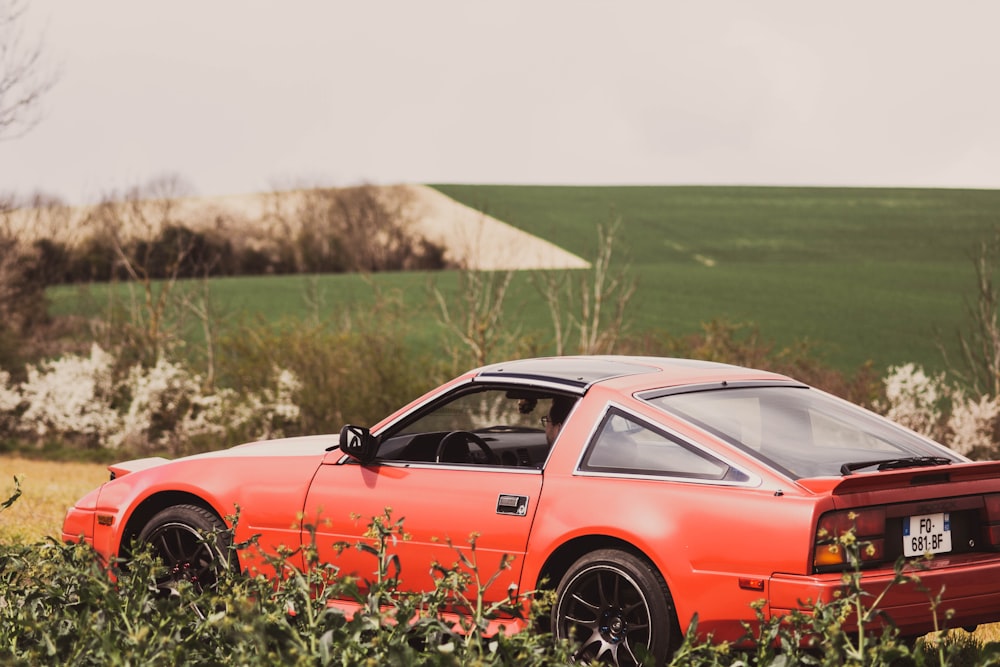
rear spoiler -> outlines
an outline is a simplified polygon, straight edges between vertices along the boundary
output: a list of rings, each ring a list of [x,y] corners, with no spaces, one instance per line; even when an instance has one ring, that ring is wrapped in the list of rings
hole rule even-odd
[[[130,473],[158,466],[168,462],[168,459],[161,457],[147,457],[149,458],[136,459],[109,465],[108,468],[111,480],[121,477]]]
[[[798,480],[801,485],[814,491],[828,491],[834,495],[843,495],[946,483],[971,482],[979,480],[994,480],[996,487],[996,491],[1000,493],[1000,461],[986,461],[982,462],[959,462],[948,465],[930,466],[871,472],[856,473],[842,478],[838,481],[830,478],[818,478],[814,480],[802,479]]]

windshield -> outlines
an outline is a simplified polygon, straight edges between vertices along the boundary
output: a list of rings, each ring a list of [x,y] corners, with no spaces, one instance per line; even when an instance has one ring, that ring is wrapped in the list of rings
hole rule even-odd
[[[844,463],[855,469],[864,469],[863,462],[880,462],[923,457],[941,457],[955,462],[964,460],[951,451],[852,404],[807,387],[757,386],[644,396],[648,402],[731,443],[788,476],[795,478],[842,475]]]

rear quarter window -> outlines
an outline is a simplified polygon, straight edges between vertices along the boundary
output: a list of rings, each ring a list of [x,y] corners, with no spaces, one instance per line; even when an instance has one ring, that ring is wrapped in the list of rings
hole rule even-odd
[[[596,472],[684,478],[688,479],[741,481],[748,478],[724,462],[641,419],[612,408],[606,414],[594,435],[582,459],[580,469],[589,472]]]

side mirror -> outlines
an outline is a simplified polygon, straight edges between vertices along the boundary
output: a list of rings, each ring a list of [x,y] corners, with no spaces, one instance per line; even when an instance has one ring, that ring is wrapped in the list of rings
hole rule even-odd
[[[353,425],[345,425],[340,432],[340,441],[339,445],[342,452],[363,464],[368,463],[374,459],[378,443],[367,428]]]

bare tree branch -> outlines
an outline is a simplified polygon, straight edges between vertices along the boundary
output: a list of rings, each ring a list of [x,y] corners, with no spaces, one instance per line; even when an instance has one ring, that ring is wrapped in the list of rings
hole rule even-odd
[[[513,271],[481,271],[473,269],[463,269],[459,274],[459,289],[457,311],[454,315],[448,301],[438,288],[433,288],[433,294],[439,306],[439,322],[455,336],[471,354],[475,366],[481,366],[493,360],[492,356],[506,342],[517,337],[516,331],[505,331],[502,321],[507,292],[513,278]],[[458,362],[460,356],[457,350],[452,350],[453,361]]]
[[[206,372],[203,385],[206,391],[214,391],[217,373],[216,352],[216,333],[218,325],[220,319],[212,296],[210,284],[207,274],[200,281],[197,287],[180,293],[180,298],[182,306],[194,315],[200,323],[205,340],[205,356]]]
[[[24,31],[24,16],[28,5],[26,0],[0,0],[0,140],[22,137],[40,121],[42,113],[41,103],[44,96],[55,84],[56,76],[50,72],[45,71],[42,60],[42,41],[28,41]]]
[[[102,235],[117,257],[119,267],[128,276],[131,299],[130,325],[141,332],[135,342],[148,363],[156,363],[171,342],[172,334],[165,325],[164,318],[170,296],[177,282],[181,268],[192,249],[192,236],[175,235],[174,247],[166,248],[156,241],[163,230],[176,223],[173,213],[175,201],[181,194],[182,185],[175,177],[165,177],[128,191],[124,197],[108,196],[95,208],[86,222],[94,226],[98,234]],[[141,289],[142,305],[135,293],[136,285]]]

